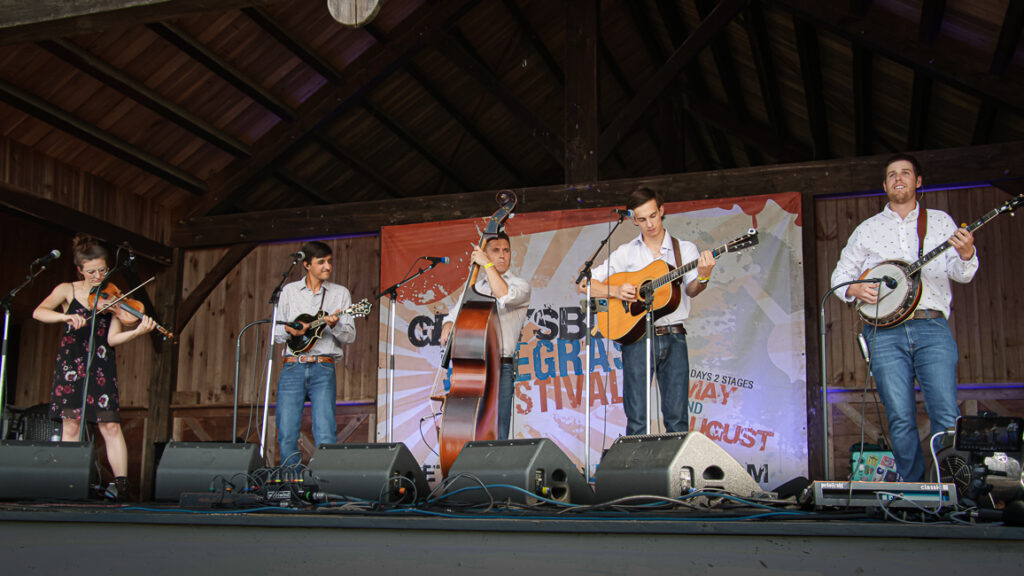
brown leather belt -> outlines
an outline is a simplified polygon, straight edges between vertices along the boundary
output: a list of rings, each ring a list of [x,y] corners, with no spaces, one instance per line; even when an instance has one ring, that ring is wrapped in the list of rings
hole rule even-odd
[[[944,317],[943,316],[942,312],[937,310],[919,309],[914,312],[911,319],[931,319]]]
[[[655,326],[655,335],[681,334],[688,334],[683,324],[672,324],[674,325],[660,326]]]
[[[330,356],[291,356],[291,355],[284,358],[284,363],[329,363],[333,364],[336,360]]]

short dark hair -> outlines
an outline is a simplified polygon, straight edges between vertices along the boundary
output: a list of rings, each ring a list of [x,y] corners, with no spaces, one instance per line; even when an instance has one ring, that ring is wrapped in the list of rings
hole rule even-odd
[[[494,237],[488,239],[488,242],[492,240],[499,239],[503,239],[511,245],[510,237],[503,231],[499,231]]]
[[[323,258],[333,254],[331,248],[325,243],[318,241],[309,241],[302,245],[301,251],[304,253],[303,263],[311,264],[313,259],[318,258]]]
[[[627,199],[626,206],[626,210],[634,210],[652,199],[656,201],[656,205],[660,208],[664,202],[662,195],[658,192],[646,186],[640,186],[631,192]]]
[[[886,162],[883,169],[883,183],[887,177],[888,169],[891,164],[898,161],[906,161],[911,163],[914,171],[915,177],[922,177],[922,170],[919,162],[916,157],[908,153],[898,153],[889,157]]]

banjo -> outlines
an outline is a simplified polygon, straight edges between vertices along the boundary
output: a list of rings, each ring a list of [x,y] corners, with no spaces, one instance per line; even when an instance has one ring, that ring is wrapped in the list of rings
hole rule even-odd
[[[879,284],[878,301],[874,304],[860,302],[857,306],[857,311],[865,322],[873,326],[884,328],[898,325],[910,318],[920,301],[922,292],[920,272],[922,268],[953,245],[947,239],[913,263],[909,264],[899,260],[887,260],[864,272],[859,278],[884,278],[885,282]],[[989,212],[973,223],[965,227],[971,233],[1003,212],[1012,212],[1024,203],[1024,195],[1018,196]]]

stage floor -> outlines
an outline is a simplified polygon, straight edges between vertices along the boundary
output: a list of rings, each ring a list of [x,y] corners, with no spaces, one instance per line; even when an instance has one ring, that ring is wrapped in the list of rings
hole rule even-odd
[[[543,570],[545,574],[637,574],[641,573],[732,574],[913,574],[928,570],[941,575],[969,569],[972,573],[1011,574],[1024,571],[1024,529],[993,524],[908,524],[869,517],[861,510],[814,513],[795,509],[776,514],[678,510],[623,514],[605,513],[571,517],[555,510],[523,513],[506,509],[471,513],[437,510],[347,511],[337,506],[308,509],[186,510],[166,505],[34,503],[0,505],[0,556],[4,574],[16,575],[54,570],[104,574],[141,569],[147,574],[230,574],[329,570],[361,574],[406,572],[529,575],[525,572]]]

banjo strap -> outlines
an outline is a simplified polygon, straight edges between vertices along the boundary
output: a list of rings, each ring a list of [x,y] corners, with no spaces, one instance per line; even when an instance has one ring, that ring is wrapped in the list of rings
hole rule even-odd
[[[927,221],[926,208],[918,201],[919,211],[917,225],[917,230],[919,241],[919,248],[918,259],[923,258],[924,250],[924,240],[927,230]]]

